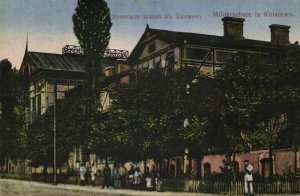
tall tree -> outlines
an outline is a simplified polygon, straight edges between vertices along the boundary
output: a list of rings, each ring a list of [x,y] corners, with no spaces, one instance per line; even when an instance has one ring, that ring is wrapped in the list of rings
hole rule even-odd
[[[89,115],[84,115],[84,119],[82,115],[85,112],[83,107],[81,106],[86,104],[81,102],[86,100],[73,99],[68,96],[66,99],[60,100],[56,103],[58,107],[57,108],[57,163],[58,167],[62,167],[69,159],[70,152],[72,152],[74,146],[85,146],[84,139],[88,135],[89,135],[88,131],[90,128],[90,121],[86,117]],[[27,158],[31,161],[31,165],[35,167],[40,166],[44,166],[44,174],[46,175],[47,168],[50,166],[49,164],[53,162],[53,140],[50,138],[53,138],[53,108],[48,108],[46,112],[25,131],[25,146],[27,153]]]
[[[277,146],[280,139],[280,133],[287,129],[285,116],[289,113],[289,108],[295,106],[299,101],[299,63],[283,52],[279,53],[261,54],[240,53],[231,61],[217,77],[220,94],[222,98],[220,104],[220,113],[225,126],[228,133],[224,136],[232,136],[226,141],[230,141],[226,148],[233,147],[229,152],[244,151],[260,148],[268,148],[270,157],[270,177],[273,178],[273,166],[272,155],[273,148]]]
[[[89,79],[91,89],[94,95],[95,103],[99,92],[97,92],[98,80],[102,71],[101,62],[104,52],[107,47],[109,43],[110,37],[110,29],[112,25],[109,8],[105,0],[78,0],[78,5],[73,16],[74,32],[84,52],[84,54],[87,58],[86,67],[86,71],[89,75]]]
[[[139,72],[137,81],[128,85],[121,85],[111,93],[113,105],[108,114],[109,127],[106,131],[107,126],[99,126],[99,128],[93,130],[95,138],[101,133],[104,135],[109,132],[111,138],[119,139],[118,141],[106,140],[117,146],[118,151],[114,151],[114,155],[132,160],[144,160],[151,158],[155,160],[159,163],[163,158],[169,158],[183,153],[185,148],[184,143],[180,134],[184,119],[193,115],[197,109],[192,109],[188,106],[186,91],[186,84],[191,82],[196,74],[195,70],[191,69],[187,67],[182,69],[171,75],[167,75],[161,70],[154,69],[147,72]],[[103,149],[103,147],[98,147],[98,149]]]
[[[19,79],[18,74],[16,69],[12,68],[12,65],[8,59],[5,59],[0,62],[0,155],[1,153],[0,160],[0,165],[3,165],[6,160],[6,163],[8,159],[13,159],[17,158],[18,140],[19,136],[17,131],[19,127],[20,123],[19,124],[18,118],[20,115],[20,111],[17,107],[18,103],[19,83]],[[7,163],[4,164],[7,165]]]

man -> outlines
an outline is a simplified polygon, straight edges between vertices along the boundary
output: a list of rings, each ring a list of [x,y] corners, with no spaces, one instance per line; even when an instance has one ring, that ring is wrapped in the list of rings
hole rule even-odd
[[[83,164],[82,162],[79,170],[80,174],[80,185],[83,186],[85,185],[85,178],[86,168]]]
[[[126,184],[126,175],[127,171],[126,168],[125,168],[123,163],[121,163],[121,165],[118,172],[119,172],[120,182],[120,188],[125,188]]]
[[[93,186],[95,186],[95,180],[97,172],[97,168],[94,162],[92,165],[91,172],[92,187]]]
[[[115,189],[120,188],[120,178],[119,173],[118,169],[119,170],[117,162],[114,163],[113,174],[113,185]]]
[[[133,189],[131,188],[133,188],[134,174],[135,170],[134,172],[134,167],[132,164],[127,174],[128,175],[129,183],[129,188]]]
[[[252,174],[253,170],[253,166],[251,164],[250,165],[248,160],[246,160],[244,161],[245,165],[245,172],[244,181],[245,195],[253,195],[253,178]]]
[[[106,163],[104,168],[103,171],[103,182],[102,187],[104,190],[105,185],[108,189],[110,185],[110,181],[111,171],[108,165],[108,163]]]

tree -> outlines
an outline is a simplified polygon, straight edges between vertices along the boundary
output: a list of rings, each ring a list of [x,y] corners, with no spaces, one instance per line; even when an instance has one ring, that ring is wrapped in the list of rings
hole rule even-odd
[[[294,59],[293,61],[283,50],[281,53],[259,54],[240,53],[234,58],[228,64],[217,76],[221,98],[220,106],[221,110],[220,113],[226,129],[224,136],[230,136],[228,147],[230,152],[241,152],[255,149],[268,148],[270,157],[270,178],[273,179],[273,172],[272,149],[277,146],[278,142],[281,140],[280,135],[286,128],[286,123],[285,116],[289,113],[288,109],[294,106],[299,100],[299,87],[297,87],[299,83],[299,63]],[[231,146],[235,148],[230,149]]]
[[[84,100],[72,99],[69,96],[65,99],[57,101],[57,109],[56,113],[57,125],[57,163],[58,167],[62,167],[69,159],[69,156],[72,151],[74,146],[83,146],[87,143],[85,143],[87,135],[89,135],[90,125],[88,120],[87,115],[81,115],[86,112],[82,109],[83,101]],[[38,118],[25,132],[25,146],[27,153],[27,157],[30,161],[33,167],[44,166],[44,174],[47,175],[47,169],[53,161],[53,108],[49,107],[45,113]]]
[[[19,105],[19,101],[18,96],[20,93],[20,76],[16,69],[12,68],[11,62],[7,59],[5,59],[0,62],[0,136],[1,134],[0,141],[0,152],[1,156],[0,165],[7,164],[8,159],[14,159],[18,158],[18,154],[19,146],[18,142],[20,137],[18,133],[18,129],[20,128],[20,119],[22,114]]]
[[[109,8],[104,0],[78,0],[78,5],[73,16],[74,32],[84,52],[84,54],[87,58],[86,66],[86,70],[90,84],[90,86],[94,96],[94,102],[99,93],[96,89],[98,86],[98,79],[102,71],[101,62],[104,52],[108,45],[110,38],[110,29],[112,25]]]
[[[181,76],[185,70],[178,71],[178,75],[165,75],[164,71],[155,69],[148,72],[139,72],[137,81],[128,85],[119,85],[111,94],[113,104],[109,112],[108,119],[110,126],[113,131],[111,137],[120,139],[114,143],[122,151],[116,152],[115,156],[126,158],[130,160],[145,160],[151,158],[159,162],[164,158],[169,157],[183,153],[184,149],[180,142],[179,129],[183,124],[183,120],[186,116],[187,112],[183,112],[184,105],[182,101],[186,91],[186,82],[179,82],[179,80],[183,80]]]

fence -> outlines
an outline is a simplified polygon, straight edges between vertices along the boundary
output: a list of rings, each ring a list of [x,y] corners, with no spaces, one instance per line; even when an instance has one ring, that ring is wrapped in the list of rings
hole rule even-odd
[[[164,191],[179,192],[194,192],[224,194],[244,194],[243,185],[243,181],[231,182],[219,181],[205,180],[201,180],[179,179],[174,178],[170,179],[163,179],[163,183]],[[254,182],[254,192],[257,194],[268,193],[272,194],[293,193],[300,193],[300,180],[294,181],[277,181],[273,183],[259,182]],[[44,176],[37,174],[29,175],[25,175],[7,174],[1,177],[18,179],[25,180],[29,180],[49,182],[49,183],[53,182],[53,175],[48,175],[46,180]],[[60,175],[58,179],[60,183],[74,184],[78,184],[78,176]],[[97,178],[96,183],[98,185],[102,184],[103,178]]]
[[[244,188],[244,182],[240,181],[235,182],[213,181],[193,180],[167,179],[163,179],[164,191],[185,192],[194,192],[211,193],[215,193],[220,194],[218,193],[229,194],[244,194],[243,186]],[[261,182],[253,184],[254,192],[258,194],[263,193],[271,193],[275,194],[286,193],[300,193],[300,181],[296,181],[288,182],[290,181],[280,182],[271,183],[263,183]]]

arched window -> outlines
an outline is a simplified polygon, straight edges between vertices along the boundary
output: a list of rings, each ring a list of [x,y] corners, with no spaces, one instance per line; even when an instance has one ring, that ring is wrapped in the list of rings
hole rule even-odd
[[[234,164],[234,168],[236,172],[239,172],[240,171],[239,162],[235,161]]]
[[[204,176],[211,174],[211,164],[209,163],[204,163]]]

